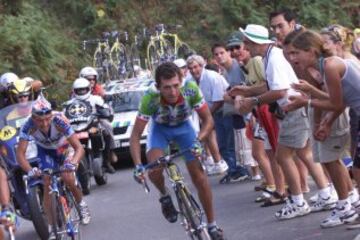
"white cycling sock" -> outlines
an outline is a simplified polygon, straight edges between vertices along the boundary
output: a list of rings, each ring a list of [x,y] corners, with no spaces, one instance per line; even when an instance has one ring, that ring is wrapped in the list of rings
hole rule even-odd
[[[329,187],[326,187],[322,189],[319,190],[319,196],[323,199],[328,199],[331,195],[331,187],[327,186]]]

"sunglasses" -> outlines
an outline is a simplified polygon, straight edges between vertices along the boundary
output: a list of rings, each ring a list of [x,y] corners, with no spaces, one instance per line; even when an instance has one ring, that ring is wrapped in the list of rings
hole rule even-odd
[[[340,35],[339,31],[341,31],[341,30],[338,26],[334,25],[333,25],[326,27],[321,30],[321,33],[329,34],[333,38],[334,42],[341,42],[342,40],[341,36]]]
[[[48,115],[53,111],[50,109],[45,109],[37,111],[36,110],[36,114],[35,112],[34,115],[39,116],[44,116]]]
[[[86,79],[90,81],[96,81],[96,77],[87,77]]]
[[[239,45],[235,46],[229,47],[228,46],[227,51],[231,51],[230,52],[236,49],[237,50],[238,50],[242,47]]]
[[[19,99],[21,98],[25,98],[29,97],[29,94],[23,94],[15,96]]]

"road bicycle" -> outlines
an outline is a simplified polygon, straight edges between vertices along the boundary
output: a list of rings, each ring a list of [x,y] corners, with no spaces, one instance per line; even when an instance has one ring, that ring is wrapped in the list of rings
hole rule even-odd
[[[147,49],[147,54],[148,68],[153,71],[157,66],[164,62],[168,61],[172,61],[178,58],[182,58],[186,59],[190,54],[194,52],[189,46],[189,45],[181,40],[176,33],[171,33],[167,31],[164,24],[158,24],[155,28],[155,36],[150,36],[150,40]],[[176,29],[182,26],[178,25],[175,27]]]
[[[100,82],[104,83],[116,79],[116,66],[112,60],[111,57],[111,49],[109,43],[109,41],[110,33],[106,32],[103,34],[104,38],[103,39],[99,39],[93,40],[93,42],[97,42],[97,46],[94,53],[93,58],[93,65],[96,69],[98,71],[99,77]]]
[[[67,239],[76,240],[80,239],[80,231],[79,227],[81,219],[80,216],[80,210],[71,191],[67,188],[61,179],[61,173],[66,172],[74,174],[76,173],[74,171],[66,170],[61,170],[43,169],[41,176],[50,176],[50,191],[51,207],[52,229],[56,240],[62,240]],[[28,181],[30,177],[24,174],[23,178],[28,195]]]
[[[113,31],[112,33],[111,31],[111,36],[116,39],[112,45],[110,52],[110,56],[116,68],[116,74],[114,79],[125,79],[132,76],[134,71],[133,64],[131,60],[129,59],[125,45],[118,39],[120,39],[120,35],[123,34],[125,38],[125,42],[128,42],[128,34],[127,32],[123,32]]]
[[[145,167],[146,170],[153,169],[159,167],[164,167],[170,181],[176,197],[178,206],[178,213],[181,219],[181,223],[190,239],[207,240],[211,239],[207,231],[207,226],[204,220],[204,213],[199,204],[186,185],[184,181],[184,178],[179,167],[175,162],[175,160],[181,158],[185,152],[192,151],[189,149],[186,150],[177,152],[177,153],[166,155],[157,159],[155,162],[147,164]],[[144,177],[143,183],[144,189],[146,193],[151,192],[146,180]]]
[[[153,72],[154,72],[157,66],[164,62],[171,61],[175,60],[176,58],[175,54],[175,50],[171,43],[161,34],[165,31],[164,25],[160,24],[155,27],[155,35],[151,34],[149,37],[150,38],[149,42],[147,46],[147,68]]]

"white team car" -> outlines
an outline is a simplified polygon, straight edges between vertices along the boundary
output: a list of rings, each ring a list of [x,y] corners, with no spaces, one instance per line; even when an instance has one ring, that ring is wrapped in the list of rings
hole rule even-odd
[[[112,107],[114,111],[114,118],[112,122],[116,151],[121,152],[127,152],[129,147],[129,142],[131,134],[135,121],[137,114],[140,101],[145,92],[149,87],[153,87],[155,81],[151,78],[145,78],[140,80],[138,79],[131,79],[115,81],[110,82],[105,88],[105,92],[107,101]],[[143,133],[141,140],[141,145],[144,147],[146,143],[146,139],[148,131],[146,127]]]

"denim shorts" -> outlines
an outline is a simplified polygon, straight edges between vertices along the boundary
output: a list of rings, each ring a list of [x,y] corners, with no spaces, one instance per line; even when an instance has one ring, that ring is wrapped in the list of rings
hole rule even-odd
[[[284,146],[292,148],[300,149],[305,147],[311,133],[310,131],[309,120],[304,108],[296,110],[292,112],[288,112],[283,120],[279,120],[279,134],[278,143]]]
[[[149,127],[149,133],[147,137],[147,152],[153,149],[162,149],[165,153],[170,143],[171,142],[177,144],[181,152],[182,151],[186,150],[191,147],[197,136],[195,132],[194,128],[191,122],[188,120],[176,126],[168,126],[163,124],[159,124],[153,121],[151,123]],[[190,161],[194,160],[194,156],[190,151],[186,151],[183,155],[186,161]]]

